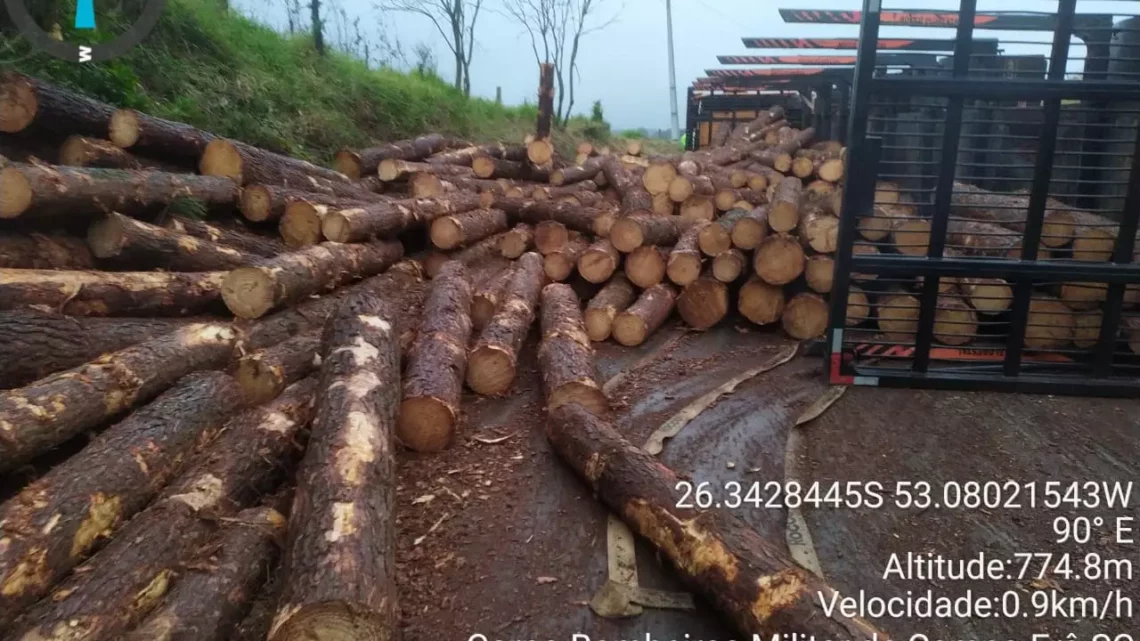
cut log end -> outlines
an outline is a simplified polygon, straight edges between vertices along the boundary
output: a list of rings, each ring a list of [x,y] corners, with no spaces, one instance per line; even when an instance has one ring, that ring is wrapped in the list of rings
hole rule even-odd
[[[325,206],[312,204],[304,201],[297,201],[288,204],[279,224],[280,235],[287,246],[296,249],[315,244],[322,240],[322,224]]]
[[[385,159],[379,162],[377,174],[380,180],[386,182],[396,181],[401,175],[400,161],[392,159]]]
[[[210,141],[202,155],[199,168],[201,174],[211,176],[219,176],[229,178],[239,183],[242,183],[243,165],[242,157],[236,146],[227,140],[221,138]]]
[[[337,171],[355,180],[359,180],[362,176],[362,165],[360,156],[355,152],[348,150],[340,150],[335,154],[333,162],[333,168]]]
[[[274,307],[275,294],[272,279],[261,269],[253,267],[243,267],[231,271],[224,277],[222,285],[222,297],[228,309],[238,317],[250,319],[259,318]]]
[[[241,212],[245,218],[253,222],[261,222],[267,220],[271,216],[272,198],[267,187],[259,185],[245,187],[241,192]]]
[[[692,328],[703,331],[711,328],[721,321],[727,314],[729,309],[728,285],[718,280],[704,277],[685,287],[677,300],[677,312],[684,322]]]
[[[610,409],[608,401],[600,388],[592,381],[578,381],[565,384],[550,393],[547,403],[548,412],[565,405],[576,403],[596,415],[603,416],[609,413]]]
[[[871,307],[869,299],[865,292],[856,287],[851,287],[848,292],[847,299],[847,309],[845,323],[847,327],[856,326],[866,321],[871,315]]]
[[[752,278],[741,288],[738,301],[738,308],[741,314],[750,321],[759,325],[766,325],[780,320],[785,308],[785,297],[782,289],[768,284],[757,278]]]
[[[434,221],[430,228],[430,239],[433,245],[440,249],[448,250],[457,248],[463,242],[463,231],[458,221],[451,217],[444,217]]]
[[[547,139],[538,139],[527,144],[527,156],[530,161],[536,165],[545,165],[553,159],[554,151],[552,143]]]
[[[467,383],[472,390],[481,395],[490,396],[502,395],[508,392],[515,377],[516,369],[516,357],[508,351],[493,345],[481,345],[471,352],[468,360]]]
[[[0,219],[17,217],[31,207],[34,196],[33,188],[27,178],[17,168],[7,168],[0,171]]]
[[[345,216],[338,211],[334,211],[327,214],[320,224],[320,231],[324,238],[330,241],[342,243],[350,242],[352,232],[350,224]]]
[[[257,358],[245,358],[239,361],[233,372],[233,377],[238,383],[247,399],[254,403],[263,403],[272,399],[281,391],[282,383],[280,373],[273,368],[267,366]]]
[[[575,262],[573,256],[559,252],[549,254],[544,257],[544,271],[548,278],[555,282],[562,282],[569,278],[573,272],[575,267]]]
[[[819,295],[803,293],[795,296],[788,302],[781,318],[782,326],[788,335],[799,340],[804,340],[814,338],[823,334],[827,328],[829,309],[827,303]]]
[[[397,428],[397,437],[403,445],[414,451],[421,452],[435,452],[442,451],[450,446],[454,436],[457,410],[440,399],[431,397],[406,398],[401,404]]]
[[[716,255],[712,264],[712,274],[719,282],[730,283],[736,281],[742,274],[746,265],[746,259],[743,254],[738,250],[730,249]]]
[[[975,310],[962,299],[951,296],[946,296],[938,299],[933,331],[935,339],[944,344],[955,346],[970,344],[975,338],[977,333],[977,318]]]
[[[648,336],[648,329],[644,320],[635,315],[622,313],[618,315],[614,320],[611,328],[612,336],[619,344],[629,347],[635,347],[644,343]]]
[[[276,624],[270,636],[270,641],[311,641],[315,639],[326,639],[330,641],[377,641],[389,639],[393,623],[385,620],[380,614],[366,608],[347,603],[335,602],[328,602],[304,606],[293,612],[286,612],[288,618]]]
[[[89,226],[87,234],[87,242],[93,256],[97,258],[109,258],[118,255],[122,250],[126,242],[126,235],[122,223],[123,219],[117,216],[106,216]]]
[[[679,286],[684,287],[693,283],[699,278],[701,272],[702,262],[700,256],[692,254],[675,254],[670,256],[667,263],[666,274],[671,281]]]
[[[593,309],[587,308],[584,313],[584,321],[587,334],[591,341],[598,342],[604,341],[610,338],[615,314],[615,310],[605,308]]]
[[[640,225],[635,221],[625,218],[615,220],[610,230],[609,237],[615,248],[624,253],[629,253],[642,246],[644,242],[644,236]]]
[[[132,109],[120,109],[114,112],[110,120],[108,136],[111,142],[116,146],[123,149],[129,149],[138,142],[140,135],[139,113]]]
[[[18,78],[4,81],[3,91],[0,95],[0,132],[13,133],[23,131],[34,121],[38,110],[38,101],[33,86],[25,80]]]

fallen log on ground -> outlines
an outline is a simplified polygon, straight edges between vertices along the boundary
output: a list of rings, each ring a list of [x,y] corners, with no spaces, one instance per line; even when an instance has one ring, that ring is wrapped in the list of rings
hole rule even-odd
[[[670,281],[682,288],[694,282],[700,277],[703,261],[702,253],[699,244],[700,236],[703,230],[711,224],[701,221],[689,227],[681,234],[667,260],[666,272]]]
[[[32,233],[27,234],[13,233],[0,233],[0,268],[81,270],[94,269],[94,260],[84,240],[64,235]]]
[[[753,261],[753,267],[756,274],[770,284],[780,286],[790,283],[800,276],[804,271],[806,260],[806,256],[798,241],[793,237],[786,234],[778,233],[767,237],[756,249]]]
[[[448,448],[454,439],[467,363],[467,347],[472,331],[471,309],[473,292],[466,266],[458,261],[447,263],[433,282],[423,306],[423,322],[408,355],[396,434],[398,441],[410,449],[420,452],[435,452]]]
[[[415,161],[425,159],[435,154],[449,150],[466,148],[470,146],[465,141],[436,134],[431,134],[412,139],[404,140],[379,146],[357,150],[343,149],[337,152],[333,161],[333,167],[338,171],[353,179],[358,179],[376,173],[380,162],[387,159]]]
[[[288,247],[279,240],[236,227],[236,223],[229,227],[222,227],[210,224],[200,220],[178,215],[167,215],[161,222],[162,226],[173,231],[229,247],[258,256],[273,257],[289,251]]]
[[[621,264],[622,256],[607,238],[602,238],[588,247],[578,260],[578,272],[588,282],[598,284],[607,282]]]
[[[310,331],[270,347],[244,357],[233,367],[233,376],[241,387],[246,398],[253,404],[265,403],[276,397],[288,386],[306,376],[319,366],[320,331]]]
[[[333,289],[346,282],[380,273],[401,259],[404,247],[398,242],[379,241],[371,244],[352,244],[324,243],[308,247],[303,250],[270,259],[258,266],[242,267],[226,273],[222,288],[222,298],[231,312],[242,318],[258,318],[274,308],[298,301],[308,296]]]
[[[503,257],[512,260],[516,259],[533,248],[535,239],[535,230],[534,226],[527,223],[518,223],[509,231],[503,235],[500,241],[500,252]]]
[[[369,204],[330,212],[323,218],[321,228],[324,238],[336,243],[362,242],[379,237],[392,237],[413,228],[428,225],[441,216],[464,212],[489,206],[492,201],[491,197],[465,193],[455,193],[432,199],[409,199]]]
[[[160,268],[171,271],[194,272],[222,271],[261,262],[265,258],[229,247],[140,221],[111,212],[95,222],[88,228],[87,243],[93,255],[97,258],[106,260],[113,259],[114,264],[130,267]]]
[[[40,132],[49,133],[59,137],[75,134],[100,137],[106,136],[108,121],[113,111],[109,105],[89,98],[83,95],[14,71],[5,71],[0,76],[0,132],[9,133],[23,132],[33,125]]]
[[[547,412],[566,404],[575,403],[596,414],[604,416],[609,413],[608,401],[595,379],[594,354],[585,327],[578,297],[570,286],[562,284],[551,284],[544,288],[541,295],[541,323],[542,337],[538,352],[538,360],[544,386]]]
[[[202,154],[198,169],[203,175],[225,177],[242,186],[253,184],[269,184],[332,194],[348,198],[365,198],[372,195],[370,191],[341,173],[331,169],[320,167],[306,161],[278,154],[233,140],[217,138],[209,142]]]
[[[243,404],[240,390],[232,378],[217,372],[191,374],[151,403],[105,431],[82,451],[58,465],[0,507],[0,521],[5,524],[5,554],[0,557],[0,583],[7,589],[0,591],[0,628],[6,627],[27,606],[46,595],[49,589],[94,550],[101,542],[146,505],[169,480],[205,430],[215,430],[223,417]],[[67,619],[27,619],[31,623],[72,629]],[[44,605],[56,606],[51,599]]]
[[[665,281],[667,273],[667,261],[672,248],[648,245],[640,247],[625,256],[624,270],[627,277],[633,284],[642,289],[647,289]]]
[[[710,267],[690,283],[684,286],[676,302],[678,314],[689,327],[702,331],[712,328],[726,316],[729,310],[729,297],[727,285],[714,277]]]
[[[392,639],[399,623],[395,595],[394,538],[395,475],[391,435],[395,432],[401,385],[398,337],[393,334],[394,317],[401,312],[376,297],[354,297],[341,306],[326,327],[322,348],[323,360],[315,404],[314,429],[297,474],[297,488],[289,520],[289,533],[284,556],[285,577],[277,612],[269,637],[273,641],[295,641],[334,636],[348,629],[360,638]]]
[[[435,219],[430,226],[430,238],[433,245],[441,250],[449,250],[467,246],[509,229],[507,213],[500,209],[477,209],[469,211],[445,215]]]
[[[611,335],[613,322],[617,315],[627,309],[637,299],[637,293],[632,284],[623,274],[619,273],[612,278],[589,302],[584,314],[584,320],[587,334],[592,341],[600,342],[608,339]]]
[[[0,309],[12,309],[22,306],[41,305],[66,314],[83,316],[182,316],[202,312],[215,306],[221,297],[222,282],[226,272],[181,273],[177,272],[115,272],[0,269]]]
[[[738,296],[738,309],[745,318],[758,325],[765,325],[779,321],[783,315],[786,305],[784,293],[781,287],[768,284],[758,276],[754,275],[742,286]]]
[[[644,290],[631,306],[616,316],[612,326],[612,335],[617,342],[628,347],[634,347],[642,344],[663,324],[673,311],[677,295],[675,289],[670,285],[662,283]]]
[[[238,189],[233,183],[222,178],[151,171],[141,171],[36,165],[21,165],[0,169],[0,192],[5,196],[0,203],[0,218],[42,219],[65,219],[69,217],[115,212],[125,215],[145,214],[155,212],[181,199],[194,199],[209,207],[231,207],[238,201]]]
[[[637,533],[649,539],[670,561],[684,579],[729,619],[740,633],[768,638],[791,632],[823,639],[872,638],[889,639],[888,635],[862,620],[843,617],[840,613],[825,616],[820,598],[835,591],[810,572],[794,564],[779,547],[760,537],[751,527],[727,511],[678,508],[683,490],[677,476],[650,454],[624,440],[608,423],[578,405],[566,405],[551,412],[546,433],[555,451],[588,483],[598,497]]]
[[[132,109],[119,109],[110,117],[108,137],[113,144],[122,149],[128,149],[146,156],[163,160],[191,170],[196,170],[200,159],[207,146],[216,136],[183,123],[163,119],[147,115]]]
[[[508,391],[515,377],[518,354],[533,322],[541,290],[545,282],[543,257],[530,251],[518,260],[511,279],[504,289],[503,297],[494,316],[480,333],[469,355],[466,376],[467,385],[479,395],[502,395]]]

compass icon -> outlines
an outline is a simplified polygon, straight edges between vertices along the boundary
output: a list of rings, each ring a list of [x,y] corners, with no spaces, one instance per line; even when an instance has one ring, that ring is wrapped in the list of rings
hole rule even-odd
[[[90,44],[60,41],[39,25],[28,10],[26,4],[30,0],[3,0],[17,28],[33,47],[58,58],[77,63],[103,62],[124,54],[144,39],[155,27],[165,8],[168,0],[147,0],[139,16],[127,30],[108,41]],[[96,0],[77,0],[74,24],[76,30],[97,31]]]

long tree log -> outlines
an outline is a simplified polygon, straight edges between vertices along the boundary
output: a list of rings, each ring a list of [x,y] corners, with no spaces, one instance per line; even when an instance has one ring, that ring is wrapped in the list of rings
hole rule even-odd
[[[473,298],[471,308],[471,317],[474,331],[481,331],[493,317],[503,297],[504,291],[513,278],[514,266],[509,266],[502,269],[476,286],[473,291]]]
[[[674,309],[677,293],[671,285],[661,283],[643,291],[635,303],[615,317],[612,328],[613,338],[619,343],[628,347],[635,347],[645,342],[665,321]]]
[[[535,230],[534,226],[526,223],[517,223],[512,229],[502,236],[499,247],[501,255],[505,258],[514,260],[533,248],[535,239]]]
[[[710,267],[690,283],[684,286],[676,302],[678,314],[689,327],[703,331],[711,328],[721,321],[728,313],[730,304],[727,284],[714,277]]]
[[[541,290],[545,283],[544,264],[541,255],[531,252],[522,256],[518,261],[511,280],[506,286],[503,297],[494,316],[480,333],[469,355],[466,376],[467,385],[479,395],[502,395],[508,391],[515,377],[518,354],[533,322]]]
[[[168,482],[204,431],[216,429],[223,416],[243,403],[240,390],[232,378],[217,372],[192,374],[145,407],[107,430],[78,454],[61,463],[0,507],[0,522],[5,524],[5,545],[0,554],[0,628],[7,626],[24,607],[44,596],[51,587],[94,550],[108,536],[144,506]],[[67,619],[51,621],[47,624],[70,627]],[[32,617],[33,625],[41,621]]]
[[[632,172],[624,168],[615,157],[607,156],[602,160],[602,170],[608,182],[621,197],[621,204],[623,212],[627,214],[638,214],[652,212],[652,198]]]
[[[544,386],[547,411],[572,403],[576,403],[599,415],[607,415],[609,411],[608,401],[595,379],[594,354],[585,326],[578,297],[570,286],[562,284],[551,284],[544,288],[541,295],[541,323],[542,337],[538,353],[539,364]]]
[[[781,287],[768,284],[754,274],[741,288],[738,299],[738,309],[743,316],[755,324],[764,325],[779,321],[784,313],[786,303],[784,293]]]
[[[242,229],[236,226],[222,227],[210,224],[203,221],[183,216],[171,215],[165,217],[161,224],[168,229],[200,239],[205,240],[262,257],[273,257],[289,251],[288,247],[279,240]]]
[[[487,263],[503,263],[499,248],[502,238],[502,233],[487,238],[459,251],[445,253],[441,252],[433,252],[423,260],[424,268],[429,278],[433,278],[438,274],[441,267],[449,260],[457,260],[471,267]]]
[[[681,234],[668,258],[666,269],[667,275],[672,282],[682,288],[694,282],[700,277],[703,259],[699,243],[701,232],[710,224],[702,221],[691,226]]]
[[[118,109],[110,118],[108,137],[113,144],[123,149],[128,149],[146,156],[163,160],[191,169],[197,169],[197,165],[208,144],[216,138],[214,135],[186,124],[150,116],[131,109]]]
[[[117,266],[160,268],[170,271],[197,272],[221,271],[261,262],[264,258],[229,247],[140,221],[115,213],[109,213],[88,228],[87,242],[92,254],[99,259],[112,259]]]
[[[550,170],[537,167],[528,162],[518,162],[481,155],[474,158],[471,167],[475,176],[482,179],[501,178],[538,182],[549,182],[551,174]]]
[[[321,228],[324,238],[336,243],[363,242],[376,237],[391,237],[417,227],[427,226],[439,217],[490,206],[492,198],[478,194],[456,193],[432,199],[410,199],[372,204],[333,211],[324,217]]]
[[[639,214],[621,218],[615,221],[610,231],[609,237],[615,248],[624,253],[628,253],[644,245],[674,245],[684,231],[695,222],[676,216],[660,216]]]
[[[683,579],[725,615],[741,633],[767,639],[786,633],[797,633],[801,638],[836,639],[890,639],[888,635],[860,619],[851,619],[838,614],[824,615],[822,600],[835,592],[812,573],[798,566],[779,548],[759,536],[753,528],[727,511],[680,508],[683,488],[677,476],[650,454],[626,441],[605,421],[577,405],[567,405],[551,413],[546,433],[555,451],[587,482],[602,502],[619,515],[637,533],[647,538],[667,557]]]
[[[448,164],[468,166],[472,166],[476,158],[481,156],[512,161],[519,161],[526,160],[526,147],[522,145],[505,145],[501,143],[492,143],[484,145],[469,146],[454,150],[437,153],[425,159],[426,162],[434,164]]]
[[[103,356],[91,362],[37,381],[25,387],[6,391],[0,394],[0,432],[7,436],[0,440],[0,471],[11,470],[16,466],[139,403],[145,402],[188,373],[221,366],[231,358],[237,337],[233,330],[222,324],[194,324],[139,344]]]
[[[587,159],[579,166],[568,167],[563,169],[558,169],[552,172],[549,180],[550,184],[558,186],[578,183],[589,180],[593,180],[602,170],[603,159],[599,156],[595,156]]]
[[[579,258],[577,267],[580,275],[588,282],[598,284],[607,282],[621,264],[622,256],[607,238],[602,238],[588,247]]]
[[[417,161],[447,150],[467,148],[471,146],[464,141],[437,134],[430,134],[413,139],[404,140],[383,145],[359,150],[343,149],[336,153],[333,163],[335,169],[353,179],[358,179],[376,173],[380,162],[386,159]]]
[[[494,206],[505,211],[517,220],[536,225],[544,221],[552,221],[560,223],[569,229],[584,233],[596,233],[595,224],[598,218],[608,211],[604,209],[577,205],[572,203],[551,201],[528,201],[517,198],[497,199]]]
[[[14,71],[5,71],[0,76],[0,132],[9,133],[22,132],[34,124],[38,131],[63,136],[75,134],[102,137],[107,134],[107,125],[113,110],[110,106],[66,89]]]
[[[499,209],[477,209],[464,212],[445,215],[435,219],[431,224],[430,235],[432,244],[442,250],[449,250],[470,245],[509,229],[507,213]]]
[[[154,502],[124,525],[105,547],[70,575],[51,598],[41,601],[22,618],[26,631],[20,641],[57,638],[64,631],[73,641],[100,641],[116,639],[161,602],[176,575],[196,565],[198,555],[224,523],[277,487],[294,470],[312,411],[315,377],[292,386],[271,403],[236,413],[228,419],[193,464],[168,485]],[[220,605],[212,600],[202,600],[205,605]],[[228,396],[218,402],[232,406]],[[206,415],[219,414],[211,408]]]
[[[305,201],[315,205],[335,205],[339,207],[352,207],[359,203],[389,203],[391,199],[372,193],[352,195],[347,197],[336,194],[265,184],[257,184],[244,187],[241,194],[241,212],[246,219],[252,222],[278,221],[284,215],[289,204],[296,201]]]
[[[105,140],[76,135],[68,137],[61,146],[58,157],[60,165],[76,167],[102,168],[136,170],[147,168],[170,171],[171,167],[161,167],[159,163],[144,161]]]
[[[624,275],[619,273],[612,278],[589,302],[585,311],[584,320],[587,334],[592,341],[600,342],[608,339],[611,335],[613,322],[618,314],[626,310],[637,299],[637,293],[632,284]]]
[[[243,357],[234,368],[233,374],[247,399],[256,404],[264,403],[276,397],[288,386],[306,376],[319,366],[320,335],[318,331],[310,331],[279,344]]]
[[[0,218],[62,218],[114,212],[127,215],[152,213],[181,199],[195,199],[210,207],[231,207],[238,201],[238,189],[233,183],[222,178],[151,171],[140,171],[35,165],[11,166],[0,171]]]
[[[86,244],[80,239],[62,235],[33,233],[28,234],[10,233],[0,233],[0,268],[40,269],[85,270],[94,268],[94,261]]]
[[[755,273],[761,277],[767,283],[778,286],[785,285],[793,281],[801,275],[805,267],[806,257],[802,248],[796,239],[786,234],[775,234],[765,239],[757,248],[754,255],[753,266]]]
[[[273,641],[302,641],[314,638],[333,638],[351,633],[362,639],[391,639],[398,625],[394,559],[395,521],[393,517],[395,486],[392,435],[395,431],[401,384],[398,338],[393,332],[394,319],[401,311],[376,298],[361,296],[344,303],[325,329],[322,350],[323,358],[311,438],[297,475],[297,488],[289,520],[289,536],[285,550],[283,591],[269,638]]]
[[[401,259],[404,250],[400,243],[381,241],[369,244],[322,243],[297,252],[270,259],[258,266],[242,267],[226,273],[222,288],[222,297],[228,308],[240,318],[258,318],[274,308],[295,302],[314,294],[333,289],[346,282],[376,274],[383,271]]]
[[[0,309],[13,309],[21,306],[42,305],[70,315],[87,316],[182,316],[204,311],[215,306],[221,297],[222,282],[226,272],[178,273],[150,272],[108,272],[0,269]]]
[[[800,213],[799,207],[802,190],[802,183],[798,178],[788,177],[781,181],[775,189],[768,212],[768,223],[771,230],[778,232],[789,232],[795,229],[799,223]]]
[[[437,164],[390,159],[386,159],[380,162],[377,174],[381,181],[388,182],[407,180],[411,181],[416,175],[428,175],[433,176],[437,179],[466,178],[483,178],[476,175],[471,167],[459,165]]]
[[[1029,194],[1001,194],[987,191],[969,184],[955,182],[951,203],[953,215],[995,224],[1020,233],[1024,233],[1028,218]],[[1047,247],[1054,248],[1066,245],[1074,238],[1076,222],[1073,215],[1074,209],[1050,197],[1047,201],[1040,241]]]
[[[242,186],[253,184],[268,184],[333,194],[349,198],[367,198],[372,193],[340,172],[301,160],[278,154],[234,140],[218,138],[211,141],[202,153],[199,170],[203,175],[225,177]]]
[[[396,435],[400,443],[415,451],[432,452],[444,450],[453,442],[467,363],[467,345],[472,332],[471,310],[473,293],[466,266],[458,261],[448,263],[434,280],[424,305],[422,325],[408,356]]]

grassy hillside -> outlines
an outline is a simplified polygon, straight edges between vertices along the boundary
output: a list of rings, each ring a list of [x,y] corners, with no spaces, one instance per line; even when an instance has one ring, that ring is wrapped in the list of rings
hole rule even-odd
[[[219,14],[216,0],[171,0],[159,25],[144,44],[126,56],[101,65],[78,65],[39,55],[16,64],[19,70],[76,88],[112,104],[133,107],[158,116],[186,122],[224,136],[233,137],[285,153],[324,162],[341,146],[359,146],[431,132],[451,133],[479,141],[503,140],[518,141],[533,128],[537,112],[535,106],[507,107],[485,100],[467,98],[435,76],[367,68],[362,62],[337,53],[318,57],[308,37],[287,37],[234,13]],[[583,137],[606,138],[609,128],[577,119],[555,141],[572,156],[573,140]]]

